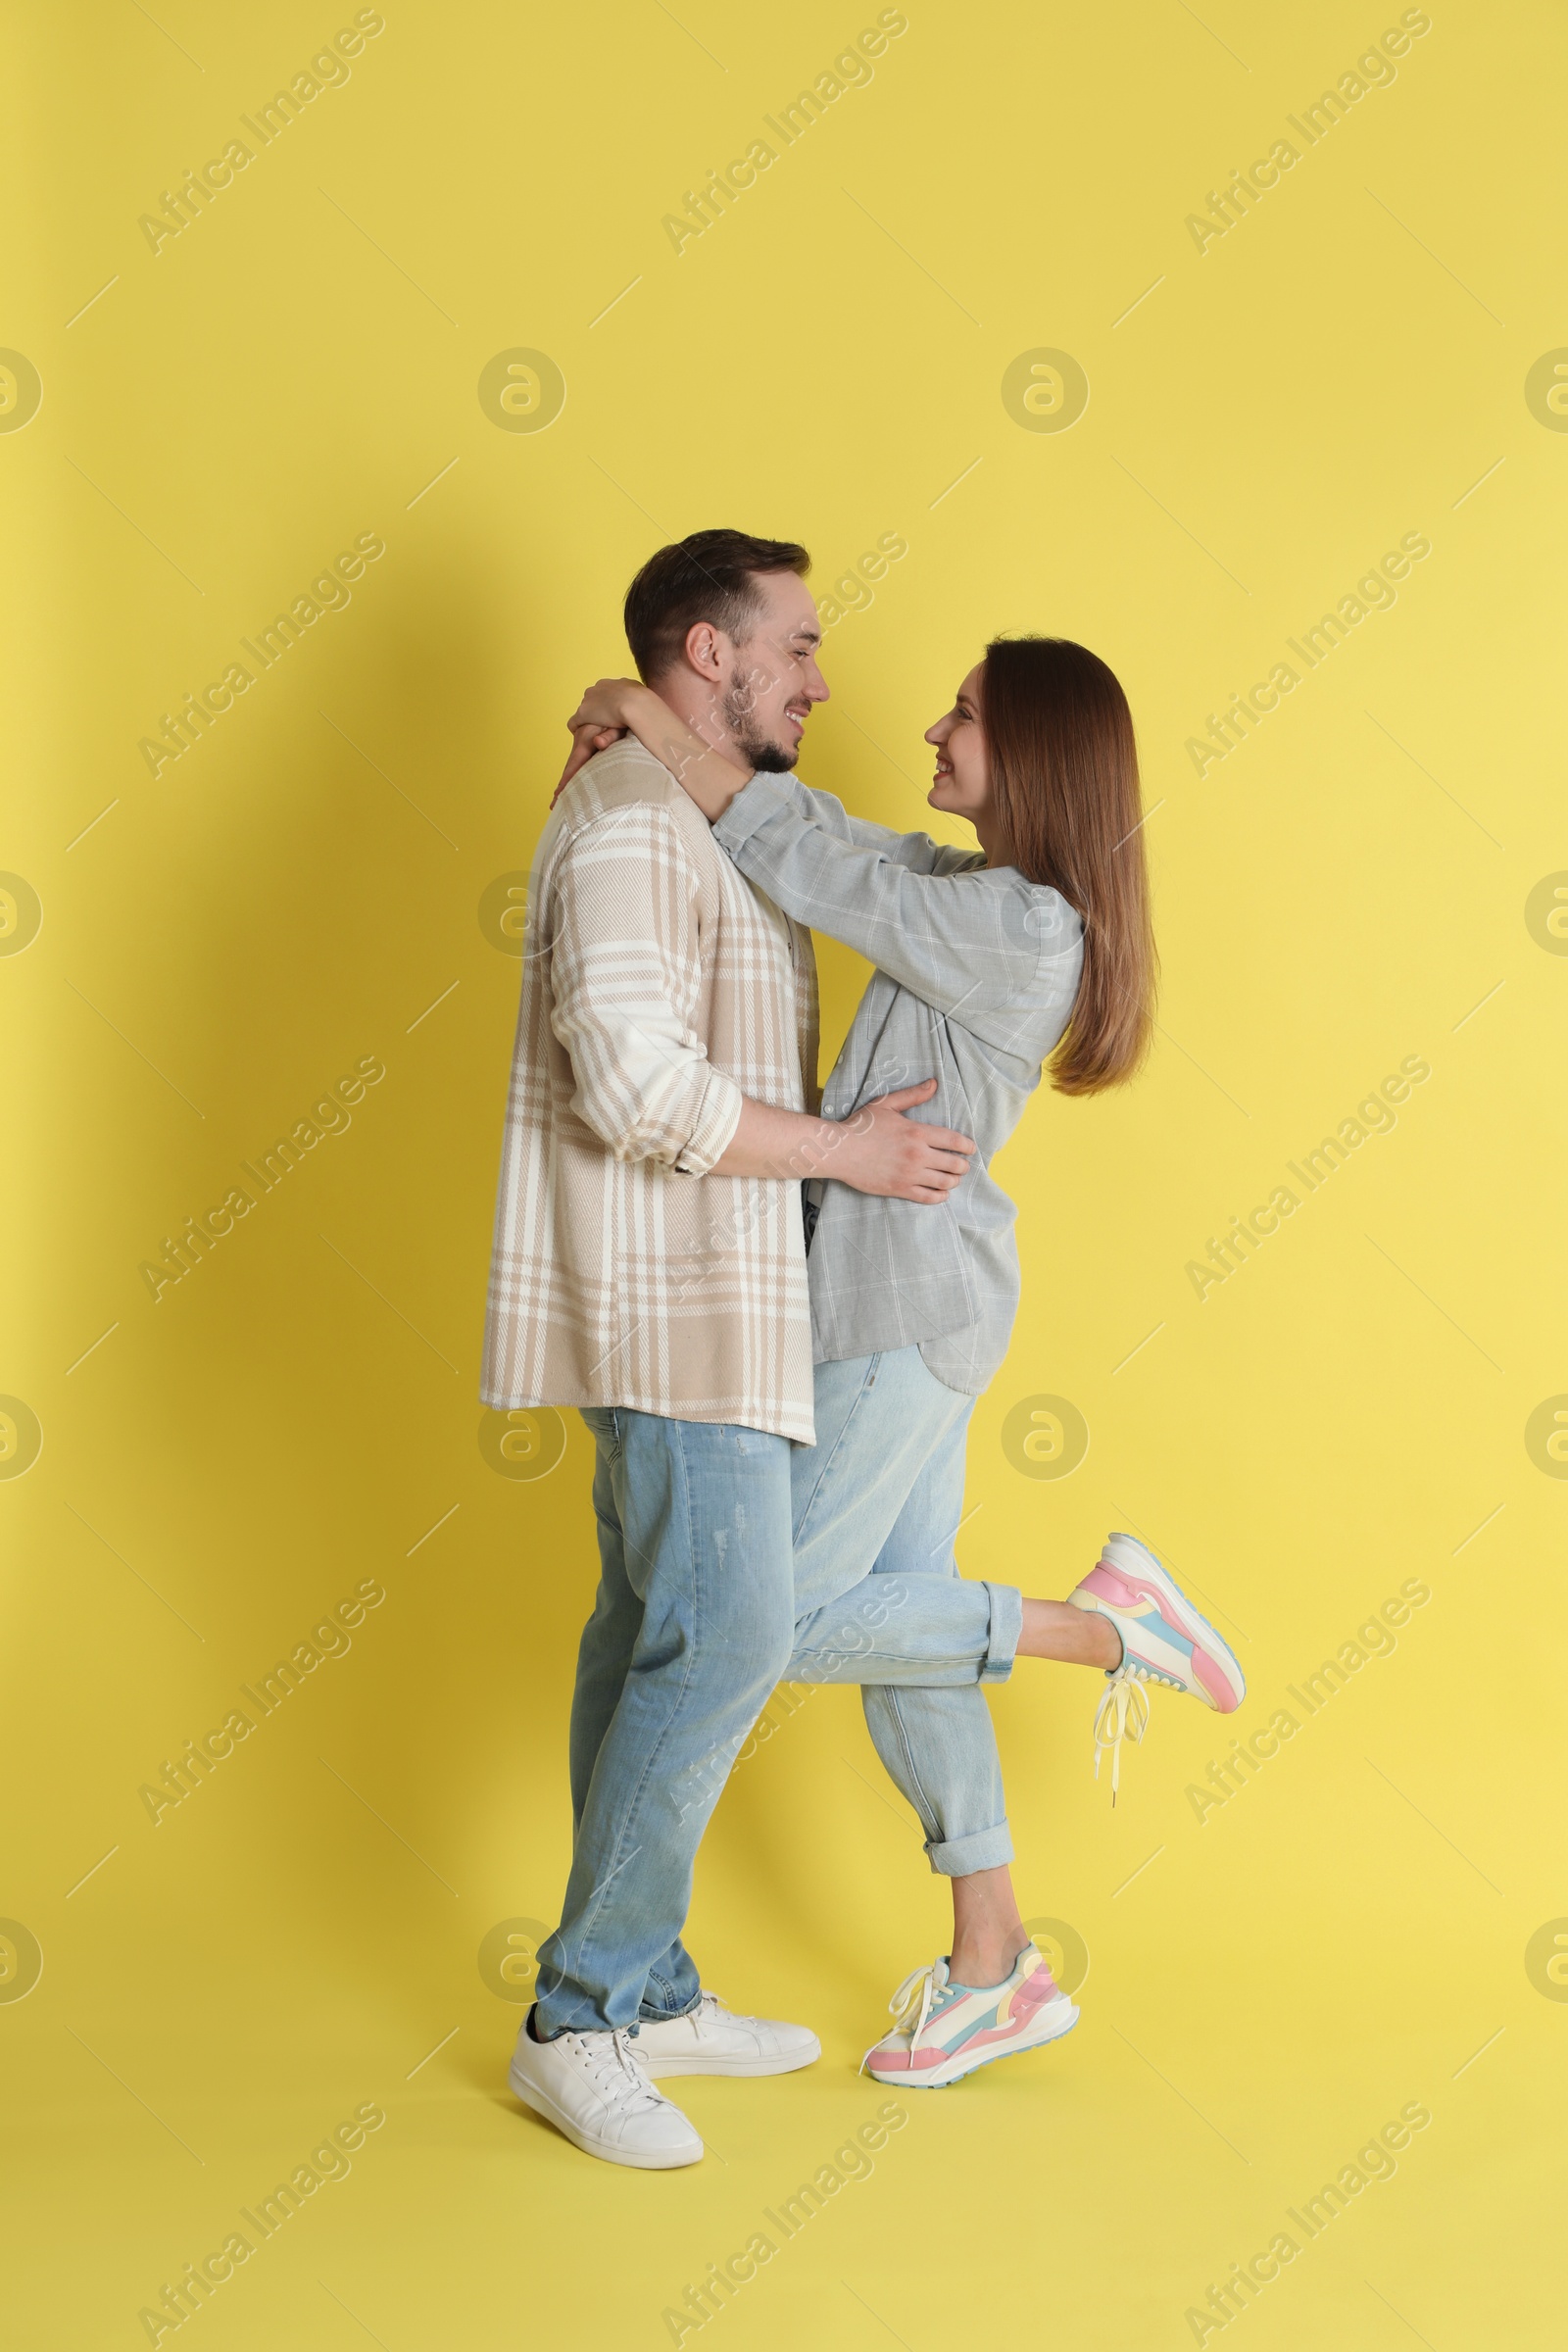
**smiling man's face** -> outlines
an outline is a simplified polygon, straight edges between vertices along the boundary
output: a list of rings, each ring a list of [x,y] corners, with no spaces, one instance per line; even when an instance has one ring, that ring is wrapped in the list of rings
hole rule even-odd
[[[821,632],[814,602],[803,579],[790,571],[757,575],[755,585],[761,608],[755,630],[745,643],[726,646],[729,656],[720,695],[721,713],[737,747],[755,769],[777,772],[794,769],[810,708],[830,696],[816,662]]]

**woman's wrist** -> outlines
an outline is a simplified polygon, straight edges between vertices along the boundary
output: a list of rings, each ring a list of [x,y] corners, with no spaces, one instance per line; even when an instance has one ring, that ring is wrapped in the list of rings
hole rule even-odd
[[[678,776],[683,777],[699,762],[706,760],[709,748],[704,740],[653,689],[643,685],[628,685],[620,696],[618,706],[620,723],[629,728],[639,741]]]
[[[636,680],[602,681],[585,699],[583,708],[604,713],[606,721],[629,732],[670,771],[709,820],[714,822],[752,776],[752,767],[736,748],[713,743],[672,710],[656,690]]]
[[[651,687],[636,681],[627,681],[620,691],[618,699],[618,722],[640,736],[645,729],[656,729],[662,724],[667,724],[670,714],[667,707]]]
[[[657,753],[676,776],[684,790],[710,823],[716,821],[753,774],[750,766],[737,755],[710,743],[696,729],[666,710],[662,749]]]

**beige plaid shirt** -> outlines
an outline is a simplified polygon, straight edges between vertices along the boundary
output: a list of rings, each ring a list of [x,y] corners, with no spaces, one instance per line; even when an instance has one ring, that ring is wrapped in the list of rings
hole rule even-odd
[[[617,1405],[672,1418],[738,1424],[812,1442],[812,1365],[800,1185],[709,1174],[734,1134],[743,1097],[796,1111],[816,1107],[816,986],[810,936],[737,871],[671,774],[632,739],[593,759],[562,797],[542,833],[530,878],[518,1022],[504,1137],[480,1389],[488,1405]]]

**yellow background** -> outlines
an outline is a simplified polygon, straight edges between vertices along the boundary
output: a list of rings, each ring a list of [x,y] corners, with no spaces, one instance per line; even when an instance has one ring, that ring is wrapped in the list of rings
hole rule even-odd
[[[923,825],[924,729],[996,629],[1079,637],[1122,675],[1141,730],[1164,981],[1157,1054],[1134,1091],[1088,1106],[1041,1096],[1004,1164],[1019,1202],[1026,1298],[1009,1361],[974,1418],[964,1570],[1062,1592],[1111,1526],[1137,1526],[1214,1605],[1253,1689],[1237,1727],[1159,1696],[1114,1815],[1090,1775],[1089,1678],[1026,1668],[996,1696],[1026,1916],[1069,1922],[1092,1955],[1081,2026],[1064,2045],[920,2103],[880,2156],[703,2331],[733,2346],[1191,2343],[1187,2312],[1411,2100],[1434,2121],[1234,2326],[1266,2347],[1555,2344],[1563,2007],[1525,1946],[1567,1908],[1557,1671],[1564,1487],[1526,1452],[1527,1417],[1563,1389],[1561,957],[1525,923],[1530,891],[1568,864],[1556,731],[1564,440],[1526,407],[1526,371],[1568,338],[1559,192],[1563,24],[1550,8],[1434,5],[1431,29],[1236,229],[1199,254],[1184,219],[1348,69],[1397,10],[909,5],[907,31],[715,225],[676,256],[660,221],[876,17],[815,0],[781,14],[705,0],[550,12],[398,0],[352,69],[156,256],[136,224],[352,14],[96,3],[15,16],[4,132],[15,240],[0,338],[39,369],[42,409],[4,436],[7,867],[40,894],[43,929],[1,967],[11,1155],[2,1389],[39,1416],[42,1455],[1,1491],[9,1834],[0,1910],[38,1939],[42,1979],[0,2012],[12,2185],[3,2335],[33,2352],[142,2343],[137,2315],[364,2101],[387,2124],[188,2325],[212,2347],[667,2343],[662,2314],[880,2104],[855,2067],[897,1979],[944,1946],[945,1901],[845,1691],[817,1691],[736,1773],[703,1850],[690,1933],[708,1977],[738,2005],[813,2022],[824,2062],[788,2081],[674,2085],[711,2143],[700,2169],[653,2178],[592,2164],[514,2107],[504,2069],[520,2011],[482,1982],[475,1955],[498,1922],[554,1919],[568,1856],[564,1728],[575,1641],[596,1578],[581,1425],[546,1480],[497,1477],[478,1449],[477,1352],[518,965],[480,930],[480,895],[530,858],[581,684],[625,664],[618,598],[656,544],[715,521],[805,539],[822,590],[889,530],[909,554],[832,630],[804,774],[888,823]],[[387,1592],[353,1642],[155,1829],[136,1792],[366,1577]],[[1198,778],[1183,744],[1409,530],[1433,553],[1242,748]],[[364,1054],[387,1076],[195,1272],[153,1304],[137,1267]],[[1408,1054],[1433,1075],[1244,1270],[1200,1302],[1183,1268]],[[194,748],[153,779],[136,743],[366,530],[387,553]],[[1410,1577],[1433,1598],[1251,1784],[1199,1824],[1187,1788]],[[1070,1479],[1020,1477],[1000,1444],[1007,1411],[1043,1393],[1073,1400],[1093,1440]],[[1073,354],[1092,395],[1070,431],[1023,431],[1001,402],[1004,370],[1038,346]],[[547,431],[501,431],[476,397],[486,363],[519,346],[555,360],[568,396]],[[824,949],[829,1044],[843,1035],[863,970]]]

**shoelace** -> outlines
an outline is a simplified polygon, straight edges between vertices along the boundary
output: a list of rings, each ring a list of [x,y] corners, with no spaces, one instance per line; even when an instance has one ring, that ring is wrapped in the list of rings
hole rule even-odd
[[[716,2019],[718,2012],[726,2007],[722,1996],[712,1989],[705,1988],[701,1994],[698,2010],[685,2014],[694,2024]],[[644,2057],[639,2038],[631,2040],[630,2047],[635,2062],[641,2067]],[[756,2022],[749,2017],[743,2017],[739,2013],[729,2012],[736,2022],[742,2024]]]
[[[726,2008],[723,1997],[714,1990],[704,1988],[701,1993],[698,2009],[683,2014],[682,2019],[672,2019],[664,2022],[692,2022],[696,2027],[705,2022],[714,2022],[720,2010]],[[631,2046],[634,2057],[641,2061],[642,2053],[639,2038],[633,2040]],[[754,2021],[737,2013],[727,2012],[738,2023],[749,2023]]]
[[[895,2021],[894,2031],[908,2031],[912,2044],[927,2021],[937,1989],[935,1979],[936,1962],[910,1972],[888,2003],[888,2009]],[[874,2042],[863,2055],[858,2073],[863,2072],[867,2061],[879,2044]],[[914,2018],[912,2026],[906,2026],[908,2018]]]
[[[1110,1751],[1112,1772],[1112,1806],[1116,1804],[1121,1747],[1124,1739],[1135,1744],[1141,1743],[1149,1724],[1149,1696],[1142,1668],[1136,1664],[1126,1664],[1111,1677],[1102,1696],[1094,1719],[1095,1776],[1098,1781],[1102,1752]]]
[[[575,2036],[590,2066],[595,2085],[616,2103],[640,2099],[661,2105],[667,2103],[663,2094],[652,2083],[633,2055],[634,2044],[628,2029],[612,2031],[606,2048],[603,2034]]]

